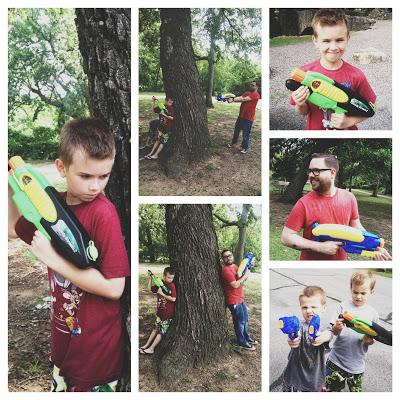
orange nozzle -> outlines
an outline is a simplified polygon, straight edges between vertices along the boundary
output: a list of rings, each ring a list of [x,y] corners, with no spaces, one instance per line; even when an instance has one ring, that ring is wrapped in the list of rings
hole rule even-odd
[[[19,156],[13,156],[8,162],[9,165],[11,169],[15,170],[22,165],[26,164],[25,163],[23,159]]]
[[[353,318],[353,316],[347,311],[343,311],[342,314],[344,319],[348,320],[346,321],[351,321]]]
[[[298,68],[294,68],[292,72],[291,73],[291,78],[296,81],[300,83],[304,80],[306,76],[306,72]]]
[[[385,242],[383,238],[379,239],[381,240],[381,242],[379,247],[384,248]]]

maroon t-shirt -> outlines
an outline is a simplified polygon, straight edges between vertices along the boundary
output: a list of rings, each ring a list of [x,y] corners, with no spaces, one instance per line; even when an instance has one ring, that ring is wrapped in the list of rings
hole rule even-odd
[[[248,120],[252,122],[254,122],[257,103],[260,98],[258,91],[252,92],[249,91],[242,94],[242,97],[249,97],[252,99],[249,101],[243,102],[241,103],[239,117]]]
[[[157,316],[163,321],[170,319],[172,319],[174,314],[174,305],[175,303],[158,294],[157,297]],[[175,284],[172,282],[164,285],[171,290],[171,292],[170,296],[176,298],[176,289]],[[158,287],[156,286],[152,286],[151,289],[153,293],[157,293],[158,289]]]
[[[286,227],[297,232],[303,229],[303,237],[309,240],[313,240],[313,237],[311,225],[315,222],[322,224],[338,224],[350,226],[352,220],[359,219],[357,201],[353,194],[343,189],[337,188],[335,195],[331,196],[325,196],[313,190],[298,200],[289,215],[285,223]],[[347,253],[340,247],[335,255],[328,255],[321,253],[310,251],[301,251],[300,260],[347,260]]]
[[[175,118],[176,115],[174,106],[173,105],[171,106],[166,106],[170,116],[174,118],[174,120],[172,120],[161,115],[160,116],[160,124],[159,129],[164,133],[171,132],[172,130],[172,128]]]
[[[230,283],[236,281],[238,266],[234,264],[230,265],[226,265],[222,268],[221,272],[221,276],[223,281],[223,288],[225,296],[225,302],[227,305],[238,304],[242,303],[244,300],[244,295],[243,286],[239,286],[238,288],[231,287]]]
[[[68,378],[70,384],[84,390],[116,380],[121,376],[123,356],[123,329],[121,312],[119,300],[112,300],[96,295],[85,292],[49,268],[48,273],[51,292],[51,357],[54,364],[60,368],[60,374]],[[130,271],[127,253],[124,244],[118,215],[114,206],[104,195],[100,194],[94,201],[69,206],[94,242],[99,252],[98,267],[104,277],[108,279],[125,277],[130,275]],[[18,235],[21,239],[30,244],[36,227],[22,217],[18,221],[15,228]],[[65,197],[65,193],[60,195]]]

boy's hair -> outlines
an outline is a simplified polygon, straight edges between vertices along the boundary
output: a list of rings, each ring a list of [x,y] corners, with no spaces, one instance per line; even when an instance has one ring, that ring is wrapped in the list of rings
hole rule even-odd
[[[353,285],[361,285],[365,283],[365,281],[369,280],[370,282],[370,291],[372,292],[375,286],[376,282],[376,276],[370,271],[357,271],[352,274],[350,281],[350,287],[352,288]]]
[[[346,25],[348,31],[348,21],[346,15],[342,9],[334,8],[321,8],[314,14],[311,25],[313,30],[313,35],[317,37],[317,32],[316,27],[317,25],[324,26],[333,26],[342,23]]]
[[[165,99],[167,102],[169,100],[174,101],[174,99],[170,96],[166,96]]]
[[[164,276],[168,274],[173,275],[175,275],[175,268],[171,267],[166,267],[163,272],[163,274]]]
[[[337,174],[339,171],[339,162],[337,158],[337,156],[329,154],[319,153],[313,153],[311,157],[311,159],[318,158],[323,158],[327,167],[336,169]]]
[[[320,296],[321,300],[321,304],[324,305],[326,304],[326,296],[325,292],[321,287],[317,286],[308,286],[303,289],[299,296],[299,300],[301,300],[302,297],[312,297],[318,295]]]
[[[108,158],[112,158],[114,156],[115,148],[114,136],[105,123],[95,118],[76,118],[65,124],[62,129],[60,134],[59,157],[67,168],[72,162],[73,155],[77,150],[81,150],[89,157],[101,160]]]

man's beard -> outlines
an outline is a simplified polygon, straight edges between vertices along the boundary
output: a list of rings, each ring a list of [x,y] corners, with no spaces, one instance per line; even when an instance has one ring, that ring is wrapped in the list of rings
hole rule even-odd
[[[314,190],[321,194],[322,194],[328,191],[330,187],[330,185],[326,183],[319,181],[319,184]]]

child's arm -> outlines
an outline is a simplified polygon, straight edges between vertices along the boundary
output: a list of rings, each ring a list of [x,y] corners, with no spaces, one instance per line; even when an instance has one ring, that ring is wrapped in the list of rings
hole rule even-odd
[[[119,278],[107,279],[97,270],[93,268],[85,269],[80,269],[64,258],[55,251],[50,242],[42,233],[36,231],[30,247],[33,254],[41,261],[47,265],[53,270],[58,273],[81,289],[92,294],[104,297],[113,300],[118,300],[122,295],[125,285],[125,277]]]
[[[148,270],[147,275],[148,273],[148,279],[147,288],[150,292],[151,291],[152,283],[152,277],[150,272]]]
[[[327,330],[320,333],[317,333],[317,336],[315,340],[311,341],[312,345],[317,347],[318,346],[322,345],[323,343],[328,342],[330,341],[332,337],[332,332],[329,330]]]
[[[344,322],[343,324],[344,319],[342,318],[337,318],[335,322],[336,323],[332,325],[332,333],[336,336],[340,335],[344,327]]]
[[[306,86],[301,85],[299,88],[292,93],[292,98],[295,104],[295,112],[298,114],[303,115],[303,116],[308,114],[310,110],[308,104],[307,105],[307,100],[310,94],[310,92]]]
[[[176,297],[173,297],[164,293],[160,287],[157,292],[157,294],[161,295],[163,297],[169,301],[174,302],[176,301]]]
[[[348,116],[344,113],[340,114],[333,113],[331,117],[330,121],[333,127],[337,129],[346,129],[351,127],[367,119],[367,117],[353,116]]]
[[[13,193],[12,189],[8,186],[8,237],[11,238],[18,238],[18,236],[15,230],[15,226],[17,222],[21,215],[18,209],[12,199]]]

